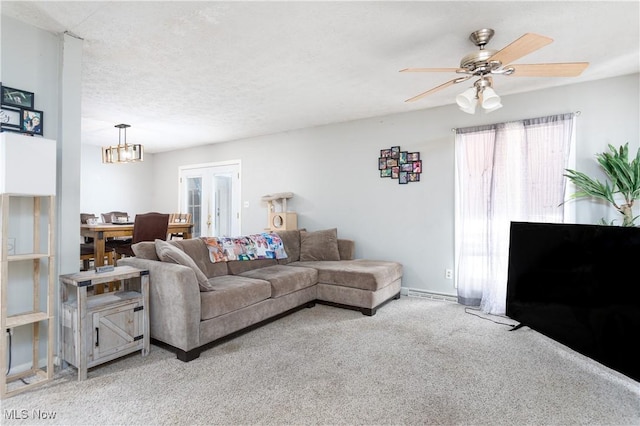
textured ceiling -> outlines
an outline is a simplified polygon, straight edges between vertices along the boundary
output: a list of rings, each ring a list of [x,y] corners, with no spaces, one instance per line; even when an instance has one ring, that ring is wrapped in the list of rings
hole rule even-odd
[[[177,2],[108,2],[2,1],[3,14],[56,33],[67,31],[83,39],[82,116],[82,143],[97,145],[114,144],[118,137],[114,124],[129,123],[128,141],[144,144],[147,152],[158,152],[332,123],[452,104],[456,94],[470,84],[460,84],[413,103],[403,101],[457,76],[446,73],[398,73],[405,67],[457,67],[462,56],[477,49],[467,38],[473,30],[491,27],[497,32],[487,48],[500,49],[528,31],[553,38],[555,42],[515,62],[520,63],[587,61],[591,64],[579,78],[534,78],[496,77],[494,87],[502,95],[640,72],[640,14],[638,1],[522,2],[434,1],[318,2]]]

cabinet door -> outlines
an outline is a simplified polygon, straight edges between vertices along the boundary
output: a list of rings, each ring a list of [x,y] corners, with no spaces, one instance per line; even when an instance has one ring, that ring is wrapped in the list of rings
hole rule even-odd
[[[137,301],[126,305],[94,312],[92,321],[93,327],[93,340],[92,351],[93,353],[91,357],[94,362],[103,361],[135,351],[143,348],[143,306],[141,301]]]

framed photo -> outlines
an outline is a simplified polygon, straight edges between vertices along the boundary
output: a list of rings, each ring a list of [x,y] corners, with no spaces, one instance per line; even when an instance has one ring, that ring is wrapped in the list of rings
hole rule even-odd
[[[412,153],[408,153],[407,157],[407,161],[410,162],[412,162],[420,160],[420,153],[418,152],[414,152]]]
[[[387,167],[387,159],[383,157],[381,157],[377,160],[379,161],[378,168],[379,170],[386,169]]]
[[[11,106],[22,108],[27,108],[32,109],[34,106],[34,93],[12,88],[5,86],[1,86],[1,101],[2,105]]]
[[[395,167],[398,166],[398,160],[395,158],[387,158],[387,168]]]
[[[399,158],[400,150],[400,146],[393,146],[395,147],[391,147],[391,158],[397,159]]]
[[[408,152],[404,151],[401,151],[399,155],[399,162],[400,164],[404,164],[408,162]]]
[[[391,168],[391,178],[394,179],[398,179],[400,171],[398,166],[396,166]]]
[[[41,135],[43,134],[43,113],[42,111],[27,109],[23,109],[21,117],[20,130],[26,133]]]
[[[420,181],[420,174],[418,173],[408,173],[408,178],[409,182],[416,182]]]
[[[4,107],[0,108],[0,123],[4,127],[11,128],[20,129],[20,119],[21,115],[19,109],[15,109]]]
[[[380,157],[382,158],[386,158],[391,157],[391,149],[382,149],[380,152]]]
[[[381,169],[380,172],[380,177],[391,177],[392,175],[392,171],[389,167],[389,169]]]
[[[422,161],[420,160],[421,161],[416,161],[412,163],[412,170],[410,170],[411,172],[416,173],[422,173]]]
[[[400,172],[399,175],[399,184],[407,184],[409,180],[408,179],[408,173],[406,172]]]
[[[405,164],[400,164],[400,170],[403,171],[408,172],[412,172],[413,170],[413,163],[403,163]]]

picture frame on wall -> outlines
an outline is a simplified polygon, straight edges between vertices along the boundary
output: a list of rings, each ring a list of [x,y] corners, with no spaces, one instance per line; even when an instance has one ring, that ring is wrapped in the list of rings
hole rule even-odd
[[[386,178],[397,179],[400,184],[406,184],[412,182],[419,182],[422,171],[422,162],[419,152],[402,151],[400,146],[392,146],[389,148],[380,149],[380,154],[378,158],[378,169],[381,178]]]
[[[408,162],[408,152],[404,151],[401,151],[399,154],[399,164],[404,164]]]
[[[9,128],[20,129],[21,117],[20,110],[6,107],[3,106],[0,110],[0,122],[3,128]]]
[[[34,93],[22,90],[9,87],[3,85],[1,88],[1,102],[3,106],[11,106],[19,108],[23,108],[34,109],[34,100],[35,96]]]
[[[391,149],[382,149],[380,152],[380,157],[383,158],[387,158],[391,157]]]
[[[43,112],[41,111],[30,109],[22,109],[21,119],[20,126],[20,130],[25,133],[33,134],[38,135],[43,135]]]

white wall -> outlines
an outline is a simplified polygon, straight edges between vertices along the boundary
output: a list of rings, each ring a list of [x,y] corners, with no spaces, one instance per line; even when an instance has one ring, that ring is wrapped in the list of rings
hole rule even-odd
[[[355,121],[158,154],[153,158],[154,210],[171,212],[178,207],[178,166],[238,159],[242,162],[242,201],[249,201],[249,208],[242,208],[242,233],[260,232],[266,225],[266,209],[260,203],[260,197],[268,193],[290,191],[296,195],[288,202],[290,210],[297,211],[299,226],[312,230],[337,227],[340,237],[355,239],[357,257],[397,260],[405,265],[404,287],[455,296],[453,281],[444,279],[444,269],[453,268],[454,246],[454,137],[452,128],[580,111],[577,128],[577,169],[592,173],[598,172],[593,154],[606,150],[607,144],[619,145],[629,141],[633,153],[639,148],[639,74],[503,97],[504,108],[489,114],[468,115],[451,106]],[[423,163],[421,182],[399,185],[396,180],[378,177],[377,162],[380,149],[396,146],[411,152],[420,152]],[[595,223],[604,215],[611,214],[610,208],[587,200],[577,201],[578,223]]]
[[[43,133],[45,138],[56,140],[57,156],[56,163],[57,175],[56,180],[57,210],[55,236],[63,235],[70,229],[77,230],[79,195],[77,183],[80,179],[79,154],[80,138],[80,97],[81,41],[43,31],[2,15],[1,20],[2,43],[1,62],[1,81],[7,86],[33,92],[35,96],[34,108],[43,111]],[[54,275],[77,271],[79,251],[78,239],[56,238],[56,265]],[[20,370],[31,364],[31,338],[26,327],[15,329],[12,345],[12,368]],[[29,286],[22,288],[14,286],[10,293],[11,298],[31,297]],[[8,231],[20,238],[28,231],[17,225]],[[56,288],[54,295],[58,296],[58,280],[54,278]],[[30,223],[32,219],[26,212],[24,219]],[[9,310],[17,308],[8,302]],[[41,342],[46,342],[46,334],[41,337]],[[55,312],[60,307],[56,299]],[[35,178],[52,179],[43,175]],[[58,347],[57,338],[53,348]],[[47,352],[41,350],[42,357]]]
[[[135,214],[153,211],[153,198],[155,191],[160,190],[154,183],[153,174],[153,155],[145,153],[145,161],[139,163],[117,164],[102,164],[101,147],[83,144],[81,149],[80,212],[85,213],[94,213],[99,217],[101,213],[113,211],[126,211],[133,219]],[[117,144],[117,130],[114,126],[114,144]]]

